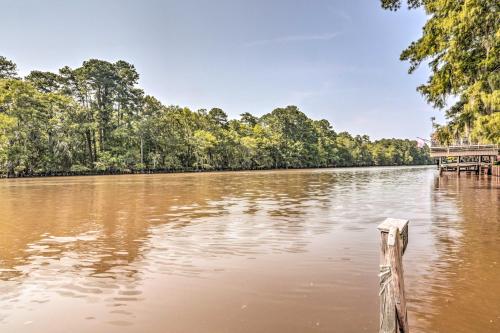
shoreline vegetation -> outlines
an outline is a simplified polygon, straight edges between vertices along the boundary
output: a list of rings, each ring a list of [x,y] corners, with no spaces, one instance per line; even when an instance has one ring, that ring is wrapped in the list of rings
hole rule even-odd
[[[367,168],[418,167],[426,167],[434,166],[433,162],[428,164],[393,165],[352,166],[330,167],[300,167],[296,168],[292,167],[288,168],[246,169],[227,169],[213,170],[191,169],[175,170],[163,169],[151,170],[147,169],[139,170],[129,170],[101,171],[91,170],[84,172],[77,172],[65,171],[30,175],[26,174],[15,176],[0,175],[0,179],[38,178],[65,177],[105,176],[128,175],[149,175],[170,174],[211,173],[242,172],[281,171],[319,170],[326,169],[348,169]]]
[[[185,107],[167,106],[138,87],[139,74],[133,65],[124,61],[111,62],[94,59],[87,60],[79,68],[62,67],[58,73],[35,71],[23,78],[18,76],[16,63],[0,56],[0,177],[35,177],[39,176],[174,172],[258,170],[370,166],[422,165],[431,163],[428,146],[419,148],[415,140],[401,139],[384,139],[372,141],[365,135],[352,135],[347,132],[336,132],[327,120],[312,120],[295,106],[278,108],[259,117],[246,113],[241,114],[239,119],[230,119],[222,109],[216,108],[193,111]]]

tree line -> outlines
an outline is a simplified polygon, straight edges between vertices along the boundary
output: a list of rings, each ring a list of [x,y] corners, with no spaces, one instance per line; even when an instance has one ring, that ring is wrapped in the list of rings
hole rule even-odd
[[[428,164],[430,160],[427,147],[418,148],[416,141],[395,139],[370,140],[368,136],[353,136],[346,132],[336,133],[327,120],[311,120],[295,106],[278,108],[260,117],[247,113],[241,114],[240,119],[229,119],[226,113],[219,108],[193,110],[177,106],[167,106],[138,87],[139,74],[133,65],[124,61],[111,62],[94,59],[86,61],[78,68],[62,67],[58,73],[35,71],[23,78],[18,77],[16,64],[4,57],[0,57],[0,176],[17,176],[160,171],[225,170],[246,170],[261,169]]]

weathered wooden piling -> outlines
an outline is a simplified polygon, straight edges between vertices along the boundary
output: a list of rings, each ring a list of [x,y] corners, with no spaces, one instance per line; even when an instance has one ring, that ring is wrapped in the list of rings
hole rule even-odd
[[[380,251],[380,288],[379,292],[380,298],[380,322],[379,333],[409,333],[404,284],[404,274],[403,270],[402,259],[408,243],[408,220],[388,218],[377,227],[381,234]]]

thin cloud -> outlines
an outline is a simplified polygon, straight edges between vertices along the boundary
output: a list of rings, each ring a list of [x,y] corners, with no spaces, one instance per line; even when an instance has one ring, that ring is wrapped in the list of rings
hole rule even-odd
[[[286,36],[270,39],[266,39],[251,41],[244,44],[246,47],[250,47],[270,44],[274,44],[281,43],[281,44],[294,42],[313,41],[326,41],[331,40],[338,36],[341,33],[335,32],[333,33],[320,34],[306,35],[294,35]]]

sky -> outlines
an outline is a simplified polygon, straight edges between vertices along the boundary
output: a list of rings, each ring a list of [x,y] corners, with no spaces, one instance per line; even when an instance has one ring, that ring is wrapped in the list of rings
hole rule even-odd
[[[167,105],[180,105],[193,109],[220,107],[233,119],[245,111],[259,116],[281,106],[295,105],[312,119],[328,119],[336,131],[348,131],[353,134],[366,134],[375,139],[428,137],[431,131],[430,117],[435,116],[439,122],[444,122],[443,112],[433,109],[416,90],[417,86],[426,82],[430,71],[424,65],[411,75],[407,74],[408,64],[399,60],[401,51],[420,36],[426,17],[422,10],[383,11],[378,0],[138,0],[0,0],[0,54],[17,63],[20,75],[26,75],[33,69],[57,72],[63,66],[78,67],[87,59],[95,58],[110,61],[124,60],[133,64],[141,75],[139,83],[146,93],[154,96]]]

